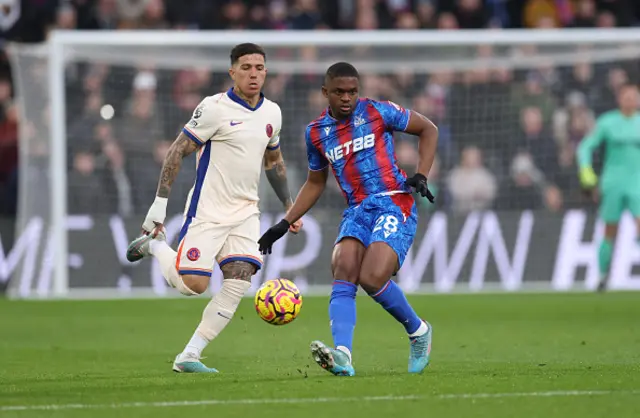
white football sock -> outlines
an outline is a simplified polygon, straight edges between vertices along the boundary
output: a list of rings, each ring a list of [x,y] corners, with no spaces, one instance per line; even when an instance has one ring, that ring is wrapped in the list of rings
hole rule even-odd
[[[425,321],[422,321],[422,322],[418,329],[413,333],[408,336],[410,337],[415,337],[423,335],[428,332],[429,328]]]
[[[336,350],[339,350],[347,354],[348,358],[349,358],[349,362],[352,362],[352,358],[350,350],[347,347],[343,346],[338,346],[337,345]]]
[[[158,261],[160,265],[162,274],[169,284],[174,288],[178,287],[180,278],[179,274],[175,267],[177,254],[165,241],[153,240],[149,244],[149,251]]]
[[[233,279],[227,279],[223,281],[221,289],[212,299],[206,307],[203,313],[202,319],[193,336],[185,348],[183,353],[195,353],[199,358],[206,345],[218,336],[231,320],[242,298],[251,285],[251,283],[246,281]]]
[[[195,332],[185,348],[184,352],[192,353],[196,354],[197,358],[200,358],[202,352],[209,342],[205,339],[197,332]]]

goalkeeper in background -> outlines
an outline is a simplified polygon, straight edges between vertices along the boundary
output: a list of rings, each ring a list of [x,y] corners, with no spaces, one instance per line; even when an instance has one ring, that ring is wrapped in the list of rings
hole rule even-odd
[[[583,188],[589,192],[599,187],[600,202],[599,215],[606,225],[604,239],[600,244],[598,256],[600,277],[598,291],[606,289],[613,250],[613,244],[616,237],[619,221],[623,212],[628,209],[635,218],[638,230],[640,230],[640,112],[638,112],[638,88],[634,85],[628,84],[621,87],[618,92],[618,101],[619,109],[604,113],[597,119],[595,127],[580,144],[577,151],[580,181]],[[600,181],[592,168],[592,153],[604,143],[605,157]]]

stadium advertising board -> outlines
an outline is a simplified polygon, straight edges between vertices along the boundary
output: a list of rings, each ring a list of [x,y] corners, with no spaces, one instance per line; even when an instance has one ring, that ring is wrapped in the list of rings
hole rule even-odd
[[[538,212],[474,213],[459,217],[439,213],[422,217],[415,242],[395,280],[408,292],[430,291],[442,292],[499,290],[504,291],[593,289],[597,281],[597,245],[602,232],[602,225],[584,211],[577,210],[556,214]],[[70,290],[110,289],[123,296],[134,295],[138,290],[161,296],[176,293],[166,286],[157,263],[149,259],[133,264],[126,261],[125,252],[127,244],[139,232],[139,220],[125,220],[118,216],[73,215],[68,217],[69,243],[69,286]],[[304,231],[297,236],[289,234],[275,245],[273,254],[267,257],[263,268],[254,278],[253,289],[268,278],[285,277],[293,279],[303,291],[323,291],[331,282],[330,257],[340,211],[322,211],[306,217]],[[9,246],[5,240],[0,241],[0,286],[4,287],[12,279],[11,294],[20,297],[46,297],[50,293],[55,252],[50,235],[42,219],[36,217],[30,220]],[[640,275],[634,274],[634,266],[640,265],[640,248],[636,245],[633,219],[623,218],[612,266],[611,288],[625,290],[640,289]],[[174,216],[166,223],[168,240],[175,241],[182,223],[181,216]],[[261,222],[263,231],[282,215],[262,214]],[[216,266],[212,280],[213,292],[219,287],[222,275]],[[9,235],[7,223],[0,227],[0,234]]]

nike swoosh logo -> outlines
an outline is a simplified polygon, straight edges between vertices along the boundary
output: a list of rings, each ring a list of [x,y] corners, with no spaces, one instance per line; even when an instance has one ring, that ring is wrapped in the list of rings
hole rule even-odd
[[[230,124],[230,126],[234,126],[244,123],[242,122],[237,122],[231,121]]]

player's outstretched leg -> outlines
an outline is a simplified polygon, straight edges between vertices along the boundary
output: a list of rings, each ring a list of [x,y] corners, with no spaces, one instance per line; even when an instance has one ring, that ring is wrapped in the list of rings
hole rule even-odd
[[[203,372],[208,373],[217,372],[217,370],[204,366],[200,361],[202,352],[211,341],[215,339],[230,322],[242,298],[251,285],[251,277],[257,269],[254,265],[244,261],[232,261],[222,266],[223,282],[221,289],[212,299],[206,307],[203,313],[202,319],[192,337],[185,347],[182,353],[178,354],[174,362],[173,370],[177,372]],[[210,278],[206,277],[207,283]]]
[[[418,316],[407,300],[403,292],[397,284],[389,279],[397,265],[397,256],[394,250],[384,242],[374,242],[368,247],[364,257],[360,274],[360,284],[367,293],[400,323],[404,326],[409,338],[410,350],[408,369],[409,373],[420,373],[429,364],[432,338],[432,327]]]
[[[332,257],[332,268],[334,279],[329,307],[329,314],[331,330],[333,338],[334,348],[327,347],[324,343],[317,341],[311,342],[311,352],[314,359],[322,368],[338,376],[353,376],[355,372],[351,362],[353,337],[356,321],[356,305],[357,281],[361,263],[365,249],[361,241],[351,238],[344,238],[335,246]]]

